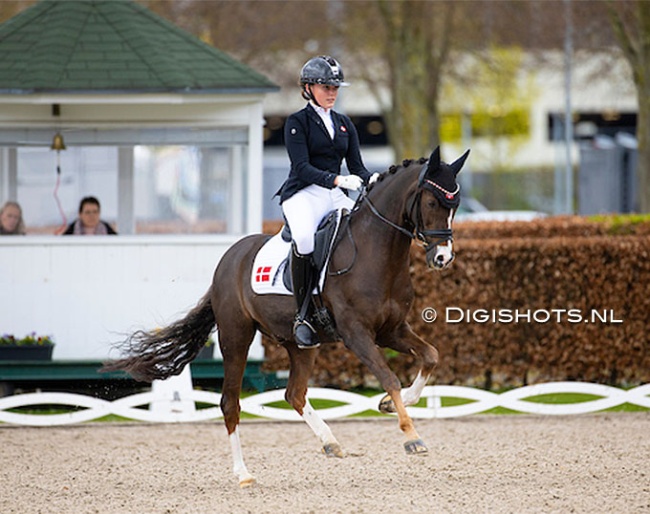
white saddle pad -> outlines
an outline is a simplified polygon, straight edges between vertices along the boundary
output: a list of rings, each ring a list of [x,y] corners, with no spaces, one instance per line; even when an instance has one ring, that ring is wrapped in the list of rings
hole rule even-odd
[[[260,295],[270,294],[287,295],[294,294],[286,288],[283,281],[284,268],[290,264],[287,258],[291,249],[291,243],[283,240],[281,235],[282,228],[278,233],[266,242],[258,252],[254,260],[251,278],[251,285],[254,292]],[[321,290],[323,289],[328,267],[329,255],[321,273],[319,283]],[[340,225],[341,215],[340,210],[337,217],[337,225]]]
[[[281,231],[264,244],[255,257],[252,271],[251,282],[253,291],[257,294],[270,294],[293,295],[285,286],[282,277],[285,266],[289,264],[287,258],[291,248],[291,243],[286,242],[281,238]]]

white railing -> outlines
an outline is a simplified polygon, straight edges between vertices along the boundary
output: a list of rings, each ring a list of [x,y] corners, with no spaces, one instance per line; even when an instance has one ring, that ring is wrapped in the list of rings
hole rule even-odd
[[[223,417],[219,405],[221,394],[192,389],[190,373],[184,373],[167,381],[154,383],[151,391],[111,401],[76,394],[47,392],[23,394],[0,398],[0,422],[23,425],[48,426],[71,424],[95,420],[110,414],[134,420],[153,422],[191,422],[217,419]],[[584,414],[610,408],[626,403],[650,409],[650,383],[628,390],[624,390],[600,384],[573,382],[554,382],[523,387],[498,394],[468,387],[439,385],[425,387],[422,396],[426,401],[425,407],[409,407],[408,411],[413,418],[449,418],[481,413],[497,407],[502,407],[524,413],[550,415]],[[378,412],[377,406],[384,393],[369,397],[350,392],[314,387],[307,392],[310,399],[332,400],[340,405],[317,410],[324,420],[343,418],[366,411]],[[301,419],[295,411],[268,405],[284,399],[284,388],[254,395],[241,400],[242,412],[274,420],[297,421]],[[598,398],[576,403],[547,403],[527,400],[537,395],[572,393],[591,395]],[[82,409],[62,414],[25,414],[8,411],[21,407],[34,407],[43,405],[56,405]],[[443,405],[442,398],[456,398],[470,401],[461,405]],[[212,406],[197,410],[196,402]],[[148,404],[149,410],[140,408]]]

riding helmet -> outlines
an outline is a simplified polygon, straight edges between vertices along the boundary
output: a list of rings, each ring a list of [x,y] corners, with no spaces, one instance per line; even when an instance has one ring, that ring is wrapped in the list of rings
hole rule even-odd
[[[344,81],[344,75],[342,69],[337,61],[330,56],[319,56],[308,60],[301,69],[300,78],[300,84],[303,86],[309,84],[319,84],[335,86],[345,86],[350,85]]]

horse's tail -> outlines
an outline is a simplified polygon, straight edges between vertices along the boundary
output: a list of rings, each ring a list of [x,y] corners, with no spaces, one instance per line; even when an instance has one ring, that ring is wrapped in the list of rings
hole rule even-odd
[[[125,356],[116,360],[105,362],[100,371],[110,371],[123,370],[129,373],[136,380],[150,382],[155,379],[165,379],[181,373],[186,365],[194,359],[205,344],[215,326],[215,319],[210,298],[209,291],[186,316],[166,327],[149,331],[137,331],[116,346]]]

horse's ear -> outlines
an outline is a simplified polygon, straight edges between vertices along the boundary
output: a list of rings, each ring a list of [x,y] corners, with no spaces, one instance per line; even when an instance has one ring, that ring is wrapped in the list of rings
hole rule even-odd
[[[425,175],[425,177],[430,178],[440,167],[441,162],[440,153],[440,147],[438,146],[432,153],[429,159],[429,161]]]
[[[462,168],[470,152],[469,148],[463,155],[450,165],[450,167],[454,173],[454,175],[457,175]]]

